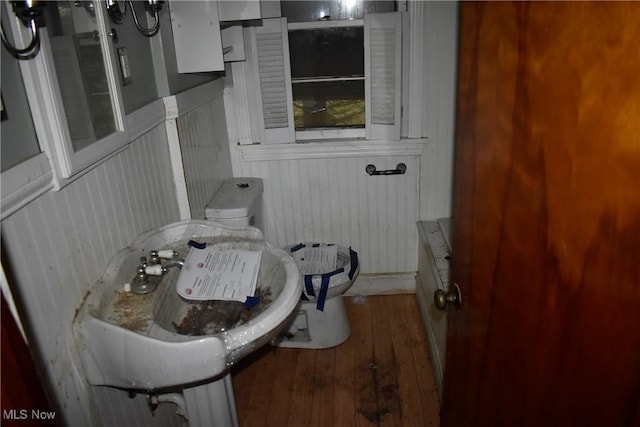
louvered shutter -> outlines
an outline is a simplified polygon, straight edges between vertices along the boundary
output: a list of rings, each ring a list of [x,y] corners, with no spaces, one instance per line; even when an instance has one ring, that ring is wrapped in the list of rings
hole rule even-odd
[[[272,19],[262,19],[263,25],[256,28],[256,60],[259,78],[264,128],[263,143],[280,143],[295,142],[295,132],[292,105],[292,96],[288,36],[286,18],[274,18]]]
[[[366,108],[366,139],[382,140],[400,140],[401,109],[401,12],[385,13],[365,14],[365,86]]]

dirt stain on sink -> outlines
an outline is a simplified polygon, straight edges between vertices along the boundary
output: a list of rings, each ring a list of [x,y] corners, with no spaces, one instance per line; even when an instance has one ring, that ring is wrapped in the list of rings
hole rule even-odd
[[[130,292],[116,291],[115,301],[114,299],[112,320],[119,325],[127,329],[138,332],[145,332],[149,327],[151,320],[150,316],[146,314],[151,312],[150,308],[151,300],[145,295],[138,295]]]
[[[229,301],[210,301],[194,304],[187,312],[180,324],[174,323],[174,328],[179,334],[188,335],[207,335],[219,333],[233,328],[248,321],[263,311],[268,307],[272,300],[270,290],[264,290],[257,288],[256,295],[261,299],[257,306],[249,307],[242,303]]]

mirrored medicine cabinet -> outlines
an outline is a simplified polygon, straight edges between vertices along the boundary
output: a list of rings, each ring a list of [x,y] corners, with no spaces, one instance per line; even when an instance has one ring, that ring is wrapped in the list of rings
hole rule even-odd
[[[16,47],[27,46],[37,32],[40,46],[31,57],[17,61],[23,77],[33,123],[38,135],[38,142],[53,164],[59,183],[77,174],[124,145],[128,142],[124,124],[125,116],[117,68],[112,37],[115,33],[108,25],[108,19],[103,1],[49,1],[36,3],[39,26],[32,21],[21,22],[18,11],[13,2],[5,4],[4,17],[9,25],[3,25],[3,32]],[[6,100],[8,110],[12,100]]]
[[[106,13],[102,2],[82,1],[49,1],[44,9],[46,23],[46,37],[48,41],[43,48],[43,60],[48,62],[49,77],[52,81],[51,87],[57,92],[57,107],[65,119],[64,140],[57,142],[58,164],[62,177],[67,178],[127,143],[124,126],[124,109],[113,58],[115,58],[112,38],[115,33],[107,27]]]

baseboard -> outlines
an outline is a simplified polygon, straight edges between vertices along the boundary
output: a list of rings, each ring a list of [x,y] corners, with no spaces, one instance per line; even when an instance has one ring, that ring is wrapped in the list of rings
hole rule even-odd
[[[416,291],[416,272],[408,272],[406,273],[365,274],[360,274],[355,282],[345,294],[346,296],[363,295],[378,295],[401,294],[414,294]]]

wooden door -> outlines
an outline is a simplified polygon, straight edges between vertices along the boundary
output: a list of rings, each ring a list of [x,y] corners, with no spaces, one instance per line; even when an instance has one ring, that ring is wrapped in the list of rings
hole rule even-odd
[[[11,313],[3,295],[1,295],[1,323],[0,321],[2,354],[1,361],[1,397],[2,425],[7,427],[28,425],[32,426],[51,425],[55,423],[43,420],[39,421],[33,415],[34,411],[39,414],[47,413],[54,414],[46,397],[45,392],[29,350]]]
[[[462,310],[450,311],[443,406],[443,425],[512,426],[640,426],[640,3],[604,2],[553,2],[475,3],[462,4],[459,73],[453,245],[453,274],[462,291]]]

